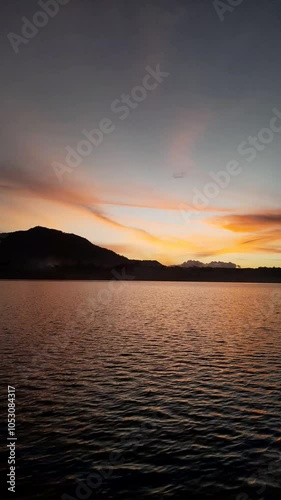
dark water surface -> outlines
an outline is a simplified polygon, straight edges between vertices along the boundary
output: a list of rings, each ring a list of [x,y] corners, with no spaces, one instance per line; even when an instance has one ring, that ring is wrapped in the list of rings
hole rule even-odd
[[[252,498],[281,498],[281,286],[268,284],[108,282],[0,282],[1,334],[1,408],[4,418],[1,460],[5,477],[7,471],[7,383],[16,387],[17,441],[16,495],[10,494],[10,498],[34,499],[79,498],[132,499],[209,498],[246,500]]]

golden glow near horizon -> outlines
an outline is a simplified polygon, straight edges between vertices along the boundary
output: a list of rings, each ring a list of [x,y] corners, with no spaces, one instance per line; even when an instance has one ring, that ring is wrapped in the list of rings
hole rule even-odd
[[[6,176],[6,191],[2,196],[2,232],[29,228],[38,225],[43,225],[82,236],[99,245],[113,250],[130,258],[158,260],[164,264],[179,264],[189,259],[207,262],[214,260],[231,261],[243,267],[280,266],[280,255],[281,233],[280,226],[281,210],[273,209],[252,211],[242,214],[240,210],[216,205],[214,200],[201,210],[195,209],[191,202],[184,201],[181,195],[173,196],[163,190],[161,193],[139,184],[121,187],[103,183],[98,186],[89,179],[81,184],[73,177],[63,184],[56,183],[54,179],[42,182],[39,177],[24,176],[21,171],[20,182],[16,177]],[[188,208],[183,211],[183,205]]]

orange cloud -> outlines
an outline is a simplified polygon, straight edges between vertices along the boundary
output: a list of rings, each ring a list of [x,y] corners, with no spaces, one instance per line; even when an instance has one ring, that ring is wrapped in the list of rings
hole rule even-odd
[[[245,233],[257,232],[262,231],[269,228],[276,228],[281,227],[281,210],[278,210],[260,214],[232,215],[228,216],[222,216],[213,220],[216,226],[217,224],[224,229],[235,232]]]

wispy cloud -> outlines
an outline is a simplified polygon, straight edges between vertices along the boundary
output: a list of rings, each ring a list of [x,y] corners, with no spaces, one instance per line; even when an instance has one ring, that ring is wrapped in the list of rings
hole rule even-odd
[[[217,250],[216,255],[246,253],[280,253],[281,237],[281,210],[268,210],[263,213],[259,212],[257,213],[222,216],[210,219],[209,223],[234,234],[234,235],[241,234],[248,235],[238,238],[235,235],[235,241],[231,244]],[[208,251],[208,256],[213,255]]]
[[[194,113],[190,112],[189,114],[186,113],[178,119],[178,123],[174,126],[171,134],[169,156],[169,162],[173,171],[173,177],[176,178],[185,176],[196,167],[193,156],[193,148],[197,142],[202,136],[207,126],[210,119],[210,113]]]
[[[42,179],[29,170],[21,168],[15,165],[2,165],[0,171],[0,190],[4,193],[9,192],[9,196],[15,194],[18,201],[20,197],[29,199],[46,200],[55,204],[64,205],[88,215],[110,227],[129,233],[134,237],[151,245],[171,251],[181,247],[188,249],[196,249],[195,245],[190,243],[183,239],[158,237],[143,229],[130,225],[126,225],[110,216],[104,211],[104,205],[112,203],[117,205],[117,200],[113,201],[110,197],[114,192],[113,188],[109,188],[108,193],[101,193],[99,186],[69,185],[66,184],[60,185],[50,180]],[[144,195],[144,200],[142,206],[153,208],[170,209],[178,210],[178,204],[167,197],[166,200],[164,195],[159,195],[158,199],[152,196],[152,192],[149,189]],[[129,196],[129,201],[120,202],[121,205],[129,206],[133,206],[133,201]],[[138,206],[137,202],[134,206]]]
[[[205,258],[228,254],[258,252],[279,253],[281,238],[281,211],[267,211],[263,213],[222,215],[205,220],[209,225],[218,227],[214,231],[206,229],[204,233],[198,231],[196,222],[186,231],[181,233],[178,228],[174,230],[165,220],[157,227],[153,221],[153,210],[168,212],[179,210],[180,203],[177,198],[145,186],[124,185],[116,186],[108,184],[103,185],[83,180],[80,184],[76,181],[60,184],[49,176],[44,176],[44,170],[36,171],[31,167],[23,168],[14,164],[1,164],[0,169],[0,193],[6,202],[4,213],[10,214],[11,219],[15,221],[15,211],[19,213],[18,220],[21,225],[27,208],[28,221],[30,218],[30,208],[34,200],[34,210],[44,202],[48,203],[54,213],[61,207],[62,211],[71,211],[91,219],[103,227],[114,230],[118,237],[115,244],[113,239],[107,246],[133,258],[153,258],[167,264],[178,263],[189,258]],[[120,215],[120,210],[113,212],[118,207],[131,207],[148,210],[150,221],[135,217],[132,212],[131,216]],[[10,208],[13,198],[16,202],[17,210]],[[213,207],[207,207],[206,211],[212,216]],[[243,233],[245,237],[237,239],[237,233]],[[49,212],[44,220],[53,218]]]

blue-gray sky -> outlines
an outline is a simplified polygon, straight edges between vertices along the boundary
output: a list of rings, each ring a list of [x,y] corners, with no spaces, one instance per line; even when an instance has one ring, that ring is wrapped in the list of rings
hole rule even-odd
[[[281,6],[279,1],[269,0],[215,2],[207,0],[116,1],[64,0],[65,5],[49,2],[5,0],[2,7],[1,26],[2,40],[0,52],[2,70],[0,83],[3,131],[0,140],[0,201],[1,207],[0,232],[24,229],[36,225],[44,225],[80,234],[94,242],[134,258],[156,258],[165,263],[174,263],[197,258],[206,262],[215,258],[234,261],[241,266],[280,265],[281,238],[280,169],[281,147]],[[86,157],[81,154],[81,141],[87,140],[83,132],[101,128],[101,121],[108,133],[97,131]],[[26,20],[46,24],[37,28],[27,27]],[[74,152],[76,165],[69,163],[68,151]],[[120,103],[130,95],[129,104]],[[47,13],[40,17],[44,5]]]

